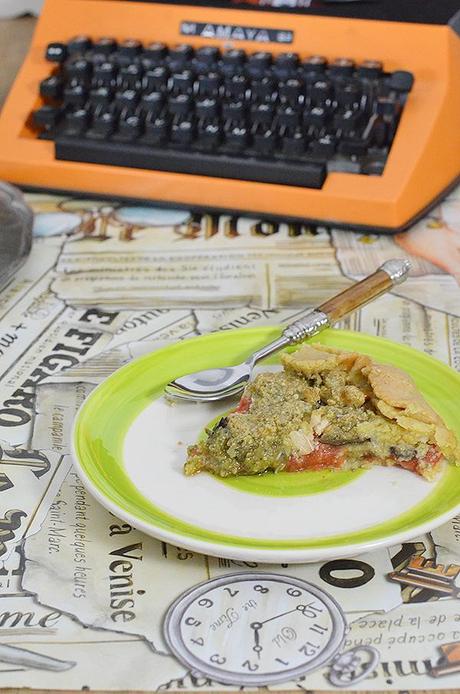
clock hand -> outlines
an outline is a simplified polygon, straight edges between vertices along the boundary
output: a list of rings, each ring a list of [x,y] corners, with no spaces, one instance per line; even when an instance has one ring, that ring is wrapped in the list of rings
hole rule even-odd
[[[297,611],[297,608],[292,609],[294,610],[290,610],[270,618],[261,622],[260,623],[261,626],[269,622],[279,618],[286,615]]]
[[[258,622],[254,622],[250,624],[250,628],[254,630],[254,640],[255,644],[252,649],[257,655],[258,659],[260,659],[260,654],[263,648],[260,644],[260,637],[259,632],[263,625],[262,623]]]
[[[260,644],[260,637],[259,632],[263,625],[271,621],[296,611],[297,607],[292,610],[290,610],[270,618],[261,622],[254,622],[249,625],[254,632],[254,645],[252,649],[257,655],[260,660],[260,654],[263,648]]]

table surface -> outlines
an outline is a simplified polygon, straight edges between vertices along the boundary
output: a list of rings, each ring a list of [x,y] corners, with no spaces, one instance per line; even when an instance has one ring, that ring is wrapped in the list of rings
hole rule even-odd
[[[0,72],[0,106],[2,105],[17,71],[27,51],[33,32],[36,20],[31,17],[26,16],[15,19],[8,19],[0,20],[0,64],[3,68]],[[2,692],[14,694],[22,694],[32,690],[22,689],[2,689]],[[459,692],[460,690],[433,689],[429,691],[433,694],[449,694],[449,692]],[[58,691],[56,690],[38,690],[33,690],[34,694],[38,694],[41,692]],[[363,694],[380,694],[377,692],[363,692]],[[419,691],[412,690],[409,694],[419,694]],[[325,692],[318,692],[318,694],[328,694]],[[312,691],[307,694],[316,694]],[[297,694],[302,690],[296,690]]]

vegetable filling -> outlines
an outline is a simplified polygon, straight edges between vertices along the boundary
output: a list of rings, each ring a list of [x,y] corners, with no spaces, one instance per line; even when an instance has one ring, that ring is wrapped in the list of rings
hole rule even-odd
[[[344,352],[316,344],[304,346],[295,353],[282,355],[283,371],[262,373],[248,384],[236,409],[220,420],[207,434],[206,440],[189,447],[184,474],[191,475],[205,470],[219,476],[251,475],[269,472],[294,472],[306,470],[348,470],[375,465],[399,466],[432,480],[444,457],[453,461],[458,460],[457,441],[438,416],[425,401],[408,375],[392,366],[377,364],[367,356]]]

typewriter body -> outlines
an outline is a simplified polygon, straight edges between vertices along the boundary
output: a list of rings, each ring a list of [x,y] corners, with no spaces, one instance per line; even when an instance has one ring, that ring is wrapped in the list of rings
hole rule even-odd
[[[315,0],[280,0],[296,7],[273,7],[274,0],[220,1],[197,4],[119,0],[46,0],[31,47],[0,116],[0,178],[26,187],[134,199],[201,210],[239,211],[264,217],[280,217],[385,233],[401,232],[429,210],[460,178],[460,13],[457,1],[422,2],[385,0],[340,3]]]

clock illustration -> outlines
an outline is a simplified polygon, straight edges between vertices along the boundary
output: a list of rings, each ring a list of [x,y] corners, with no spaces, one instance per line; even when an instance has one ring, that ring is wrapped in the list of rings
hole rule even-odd
[[[175,656],[190,669],[205,675],[220,683],[250,686],[268,685],[295,679],[329,662],[340,650],[347,628],[343,612],[334,599],[320,588],[300,579],[271,573],[242,572],[206,581],[183,593],[168,609],[163,625],[166,642]],[[371,667],[375,667],[375,656],[371,655]],[[369,666],[364,676],[361,672],[360,680],[369,673]]]

